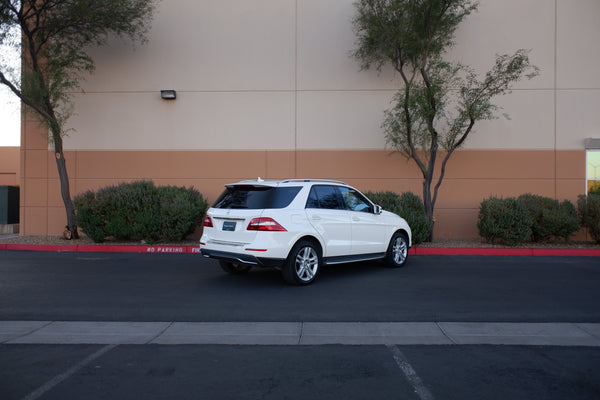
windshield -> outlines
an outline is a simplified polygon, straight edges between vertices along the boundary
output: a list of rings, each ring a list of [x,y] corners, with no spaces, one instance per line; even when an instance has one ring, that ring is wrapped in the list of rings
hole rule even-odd
[[[214,205],[213,208],[230,209],[273,209],[284,208],[288,206],[299,192],[302,187],[271,187],[239,186],[232,186],[226,188]]]

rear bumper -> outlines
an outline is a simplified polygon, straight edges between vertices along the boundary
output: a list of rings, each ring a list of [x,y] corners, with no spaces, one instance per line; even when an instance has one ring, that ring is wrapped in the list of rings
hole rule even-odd
[[[263,267],[281,267],[284,263],[286,259],[273,258],[257,257],[252,255],[246,254],[242,254],[202,248],[200,253],[205,257],[224,260],[235,262],[240,262],[246,264],[257,265]]]

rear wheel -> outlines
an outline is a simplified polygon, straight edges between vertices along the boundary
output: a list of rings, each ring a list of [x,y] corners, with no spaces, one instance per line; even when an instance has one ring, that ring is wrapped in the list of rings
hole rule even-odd
[[[219,260],[220,265],[223,270],[231,274],[235,274],[237,275],[247,273],[252,267],[252,265],[229,261],[223,260]]]
[[[320,250],[316,245],[309,241],[299,241],[294,247],[290,253],[282,270],[282,275],[286,282],[297,285],[305,285],[314,281],[319,270],[321,258]]]
[[[404,266],[406,262],[408,255],[408,240],[407,235],[401,232],[396,232],[393,236],[389,244],[386,256],[384,261],[386,266],[396,268]]]

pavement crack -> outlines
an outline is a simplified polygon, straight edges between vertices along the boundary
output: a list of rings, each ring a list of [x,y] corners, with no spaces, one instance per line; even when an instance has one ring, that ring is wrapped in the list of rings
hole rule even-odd
[[[298,343],[296,344],[300,345],[302,341],[303,335],[304,326],[304,322],[300,322],[300,331],[298,339]]]
[[[2,342],[2,344],[15,340],[17,340],[22,338],[33,334],[49,326],[55,322],[56,321],[50,321],[45,324],[15,337],[13,337]]]
[[[452,342],[452,344],[457,345],[458,343],[449,335],[447,333],[440,324],[439,322],[435,322],[436,325],[440,330],[446,338]]]
[[[147,341],[146,340],[145,344],[149,344],[151,343],[164,334],[174,323],[172,320],[164,329],[163,329],[153,337]]]

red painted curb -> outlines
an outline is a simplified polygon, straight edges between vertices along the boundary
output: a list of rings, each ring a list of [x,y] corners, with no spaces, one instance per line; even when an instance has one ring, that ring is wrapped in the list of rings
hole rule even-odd
[[[529,256],[533,255],[531,249],[519,248],[433,248],[425,247],[423,248],[415,248],[415,254],[418,255],[496,255],[519,256]]]
[[[128,253],[168,253],[172,254],[191,253],[199,253],[199,246],[170,246],[148,245],[41,245],[19,244],[0,244],[0,249],[12,250],[35,251],[58,252],[105,252]]]
[[[42,251],[49,252],[104,252],[127,253],[199,254],[200,250],[198,246],[171,246],[149,245],[36,245],[26,244],[0,243],[0,250]],[[410,249],[409,254],[416,255],[478,255],[511,256],[589,256],[593,257],[600,256],[600,248],[596,249],[550,248],[455,248],[415,247]]]
[[[558,248],[554,249],[538,248],[441,248],[417,247],[411,249],[410,254],[417,255],[470,255],[503,256],[600,256],[600,249],[584,249]]]

